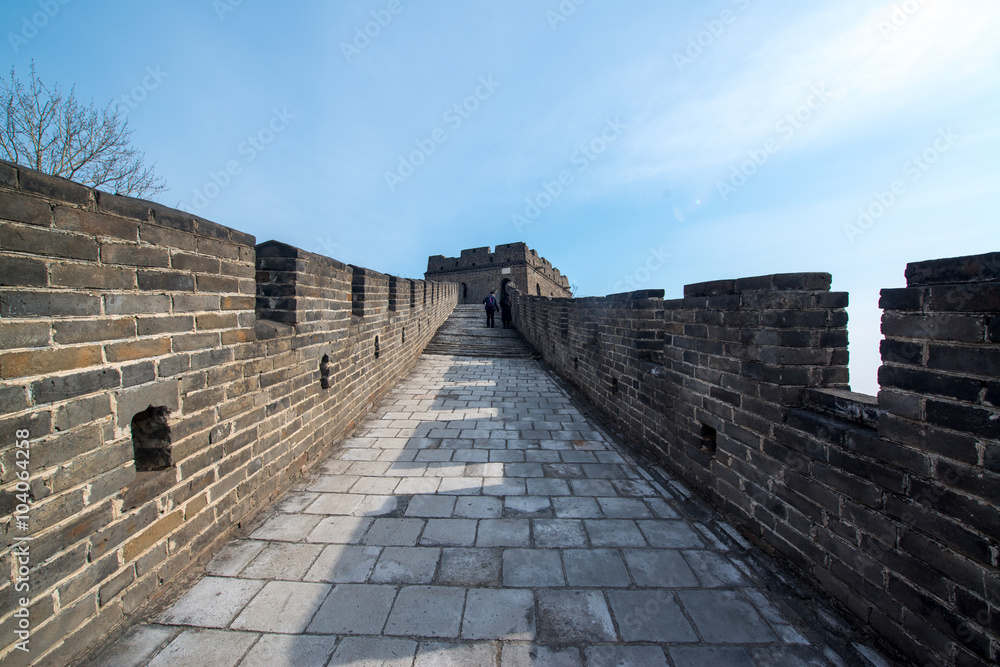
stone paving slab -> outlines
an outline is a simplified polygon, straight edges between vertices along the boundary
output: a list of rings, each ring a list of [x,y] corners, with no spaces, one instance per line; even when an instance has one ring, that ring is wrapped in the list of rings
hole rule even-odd
[[[585,666],[622,665],[714,666],[861,665],[856,654],[841,657],[815,628],[775,597],[746,555],[745,546],[703,510],[692,519],[690,494],[660,468],[654,476],[592,424],[535,360],[426,356],[338,449],[214,557],[202,578],[151,623],[138,626],[93,658],[96,665],[401,665]]]
[[[208,628],[226,628],[251,600],[260,592],[266,582],[258,580],[241,580],[228,577],[205,577],[200,581],[169,609],[159,616],[159,622],[168,625],[184,625]]]
[[[479,639],[503,639],[512,640],[521,639],[530,640],[535,638],[535,605],[534,596],[531,591],[503,589],[480,589],[469,591],[465,613],[462,634],[464,638]]]
[[[275,634],[263,634],[239,665],[246,667],[324,667],[328,662],[336,644],[337,637]]]

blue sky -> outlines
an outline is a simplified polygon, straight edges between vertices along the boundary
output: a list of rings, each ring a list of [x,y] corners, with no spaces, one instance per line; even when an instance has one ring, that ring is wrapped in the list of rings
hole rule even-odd
[[[428,256],[523,239],[567,274],[580,296],[661,287],[674,298],[686,283],[780,272],[828,271],[836,289],[850,291],[852,386],[873,393],[878,357],[878,289],[902,285],[905,262],[1000,250],[997,196],[1000,192],[1000,6],[993,0],[817,1],[508,0],[492,3],[412,0],[266,2],[262,0],[175,0],[157,3],[68,0],[5,0],[0,11],[8,63],[25,73],[33,58],[41,76],[100,104],[117,98],[128,111],[136,142],[171,188],[157,199],[247,232],[397,275],[421,277]]]

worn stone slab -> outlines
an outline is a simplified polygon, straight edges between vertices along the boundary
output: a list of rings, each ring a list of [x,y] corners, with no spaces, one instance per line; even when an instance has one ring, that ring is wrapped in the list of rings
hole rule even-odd
[[[647,549],[628,549],[623,552],[629,570],[636,585],[642,587],[671,588],[678,588],[697,587],[699,582],[679,552],[675,550]]]
[[[621,497],[649,498],[655,498],[659,495],[650,484],[641,480],[617,479],[612,480],[612,485]]]
[[[291,491],[275,505],[275,511],[291,514],[299,513],[303,510],[317,498],[319,494],[314,492],[298,491]]]
[[[823,651],[810,646],[771,645],[773,646],[750,648],[746,649],[756,667],[784,667],[788,666],[803,667],[834,665],[843,664],[842,657],[828,647]],[[888,667],[889,663],[884,658],[873,651],[869,649],[860,662],[866,667]]]
[[[462,629],[462,637],[468,639],[534,640],[536,636],[535,601],[533,593],[527,590],[493,589],[472,589],[468,591]]]
[[[341,475],[347,471],[353,462],[339,460],[339,459],[330,458],[319,465],[319,472],[331,475]],[[372,438],[353,438],[344,442],[345,446],[353,442],[360,442],[364,441],[365,444],[372,444],[376,440]]]
[[[601,497],[617,497],[617,491],[609,480],[595,479],[570,479],[569,483],[574,495],[580,496]]]
[[[537,519],[532,521],[532,527],[535,545],[539,547],[553,547],[564,548],[588,546],[588,539],[582,521],[567,519]]]
[[[543,470],[547,477],[567,480],[574,479],[584,479],[585,475],[581,466],[576,463],[549,463],[543,465]],[[559,452],[563,457],[573,452]]]
[[[530,547],[530,522],[526,519],[486,519],[479,522],[478,532],[476,545],[480,547]]]
[[[574,587],[629,587],[632,582],[624,563],[618,551],[609,549],[568,549],[562,552],[567,585]]]
[[[465,590],[460,588],[437,586],[410,586],[402,588],[399,592],[385,627],[385,634],[418,637],[430,637],[453,638],[458,636],[461,622]]]
[[[527,480],[527,494],[533,496],[571,496],[572,493],[566,480],[562,479],[544,478],[531,478]]]
[[[544,472],[540,463],[504,463],[504,477],[509,478],[539,478],[544,477]]]
[[[317,476],[306,483],[305,489],[311,492],[326,493],[346,493],[361,477],[354,475],[329,474]]]
[[[745,576],[723,555],[716,552],[704,550],[686,550],[681,553],[703,586],[710,588],[744,586],[749,583]]]
[[[546,515],[551,516],[551,507],[550,498],[543,496],[526,496],[513,496],[505,498],[504,504],[505,510],[505,515],[509,518],[516,518],[522,516]]]
[[[668,650],[675,667],[755,667],[755,663],[744,648],[709,646],[707,647],[673,647]],[[789,667],[793,665],[797,666],[802,663],[789,663]]]
[[[588,478],[601,479],[615,479],[626,478],[635,474],[631,471],[625,471],[622,465],[601,463],[585,463],[581,465]]]
[[[377,477],[386,476],[388,471],[392,464],[388,462],[362,461],[357,461],[352,464],[348,470],[348,474],[360,476],[375,476]],[[378,436],[383,434],[376,432],[380,429],[373,429],[371,434]],[[391,433],[385,433],[386,436],[395,435],[398,431]]]
[[[663,649],[657,646],[633,646],[608,645],[588,647],[585,654],[589,665],[605,665],[645,667],[669,667]]]
[[[595,498],[585,497],[553,497],[551,500],[556,517],[563,518],[601,518],[604,516],[602,511]]]
[[[481,489],[482,494],[494,496],[512,496],[525,495],[526,488],[524,479],[509,479],[501,477],[484,477]]]
[[[317,543],[340,544],[355,544],[361,541],[362,537],[372,524],[372,519],[363,517],[344,516],[324,517],[308,535],[308,541]]]
[[[352,515],[365,496],[355,494],[341,493],[320,493],[318,497],[303,511],[308,514],[337,515]]]
[[[477,450],[463,449],[464,445],[458,445],[451,460],[469,463],[484,463],[489,461],[489,452]],[[441,447],[445,447],[444,442]]]
[[[503,509],[503,502],[500,498],[480,496],[461,496],[456,499],[456,503],[453,516],[476,519],[480,519],[501,518]]]
[[[460,496],[477,495],[481,493],[482,477],[465,476],[467,477],[444,477],[440,478],[441,482],[437,493],[442,494]]]
[[[319,607],[331,588],[328,584],[296,582],[268,582],[232,623],[231,627],[235,629],[282,633],[303,633],[310,620]]]
[[[393,494],[397,485],[402,481],[396,478],[361,477],[354,485],[350,487],[350,492],[355,494],[378,495],[384,496]],[[377,453],[379,450],[371,450]]]
[[[334,649],[338,638],[329,636],[311,636],[280,634],[263,634],[240,664],[240,667],[325,667]]]
[[[257,556],[267,543],[263,541],[249,540],[234,540],[226,545],[206,566],[206,572],[211,575],[226,576],[235,576],[252,560]]]
[[[615,518],[636,519],[649,519],[653,518],[653,514],[643,501],[637,498],[621,498],[599,497],[597,500],[601,507],[605,516],[611,519]]]
[[[161,614],[158,621],[167,625],[185,625],[212,628],[223,628],[228,626],[250,600],[256,596],[265,585],[264,581],[248,579],[235,579],[227,577],[205,577],[168,609]]]
[[[597,462],[596,455],[590,451],[565,451],[560,454],[561,460],[566,463],[592,463]],[[582,477],[582,468],[580,472]]]
[[[579,650],[573,647],[557,648],[533,645],[517,644],[505,644],[502,649],[501,662],[501,667],[583,667],[583,662]]]
[[[410,667],[417,648],[417,643],[411,640],[396,638],[366,637],[346,637],[339,644],[329,664],[338,666],[343,665],[353,667]]]
[[[352,514],[359,516],[377,517],[384,516],[396,512],[400,505],[400,499],[394,496],[376,495],[365,495]]]
[[[710,643],[744,643],[776,641],[776,636],[750,602],[737,592],[722,590],[690,590],[677,593],[684,607],[695,623],[700,634]]]
[[[396,595],[396,590],[393,586],[364,584],[340,584],[335,587],[326,598],[312,619],[308,629],[309,633],[338,635],[351,634],[378,635],[382,631]]]
[[[646,641],[670,643],[697,642],[699,638],[671,594],[663,590],[632,590],[628,591],[608,591],[608,598],[623,641],[630,642],[641,642]]]
[[[537,592],[538,602],[538,638],[542,643],[595,642],[616,641],[616,635],[610,614],[603,594],[599,591],[589,589],[585,590],[548,589]]]
[[[340,455],[341,460],[350,461],[374,461],[377,457],[377,451],[370,448],[346,448],[341,450]]]
[[[473,548],[444,548],[442,552],[439,570],[435,582],[440,585],[472,587],[495,586],[500,584],[501,554],[499,549]]]
[[[652,547],[673,549],[684,548],[700,548],[704,546],[704,542],[698,533],[685,522],[669,520],[648,520],[636,522]]]
[[[241,574],[241,578],[256,579],[289,580],[301,580],[323,549],[321,544],[272,542],[267,544],[253,560],[245,567]]]
[[[149,667],[176,667],[180,665],[211,665],[215,667],[234,667],[258,637],[250,633],[238,633],[219,630],[191,629],[180,634],[149,662]]]
[[[312,565],[303,579],[309,581],[339,583],[361,583],[367,580],[381,552],[381,547],[350,545],[331,545],[326,547]]]
[[[540,450],[531,449],[524,451],[525,461],[531,463],[539,463],[543,464],[543,469],[547,477],[549,474],[545,468],[545,464],[561,462],[560,452],[549,450]]]
[[[250,538],[262,540],[277,540],[297,542],[305,539],[319,523],[322,517],[314,515],[295,515],[279,514],[268,519],[251,534]]]
[[[146,664],[151,656],[155,653],[178,633],[180,629],[156,625],[140,625],[131,629],[116,643],[106,648],[95,658],[92,667],[139,667]]]
[[[503,552],[503,585],[509,587],[526,587],[535,588],[565,585],[560,556],[558,550],[544,549],[508,549]]]
[[[440,553],[440,549],[423,547],[385,547],[370,578],[371,582],[390,583],[427,584],[432,582]]]
[[[463,643],[423,642],[419,646],[413,667],[496,667],[498,651],[497,647],[491,643],[476,642]]]
[[[440,482],[439,478],[412,477],[414,478],[393,479],[399,482],[394,490],[397,495],[411,495],[415,496],[419,495],[432,494],[436,492]]]
[[[607,520],[585,520],[584,523],[592,545],[596,547],[644,547],[647,543],[633,520],[609,519]]]
[[[645,498],[644,500],[653,512],[656,517],[662,519],[675,520],[681,518],[677,511],[664,500],[660,498]]]
[[[423,495],[421,496],[415,496],[411,499],[405,514],[406,517],[422,517],[447,518],[451,516],[455,505],[456,500],[454,497],[446,496]]]
[[[421,519],[383,518],[377,518],[363,539],[364,544],[383,546],[413,546],[417,544],[420,535],[424,528],[425,521]]]
[[[470,546],[475,543],[478,521],[470,519],[428,519],[419,544],[426,546]]]

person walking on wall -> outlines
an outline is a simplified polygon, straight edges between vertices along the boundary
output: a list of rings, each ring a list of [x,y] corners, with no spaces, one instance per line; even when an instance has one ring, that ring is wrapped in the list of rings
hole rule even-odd
[[[508,328],[512,325],[512,302],[509,294],[505,293],[500,300],[501,316],[504,330]]]
[[[495,290],[491,290],[488,296],[483,301],[485,307],[487,319],[487,328],[494,328],[495,326],[494,314],[499,307],[495,294]]]

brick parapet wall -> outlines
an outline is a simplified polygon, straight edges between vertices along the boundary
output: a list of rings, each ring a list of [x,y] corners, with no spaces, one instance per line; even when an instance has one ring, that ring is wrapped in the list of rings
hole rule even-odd
[[[909,264],[907,289],[883,290],[883,361],[878,398],[851,393],[848,386],[846,294],[831,292],[828,274],[775,275],[686,286],[683,299],[664,301],[662,292],[652,291],[574,300],[515,295],[515,324],[556,372],[572,384],[627,436],[718,507],[759,544],[785,558],[862,621],[919,664],[994,664],[1000,647],[1000,578],[997,574],[1000,527],[1000,346],[1000,254]]]
[[[457,286],[394,278],[274,242],[255,247],[254,237],[157,204],[114,196],[0,161],[0,533],[3,537],[2,561],[14,576],[0,578],[0,663],[63,664],[137,612],[281,491],[346,434],[410,367],[457,302]],[[136,471],[131,418],[150,406],[167,408],[170,442],[162,448],[166,469]],[[29,565],[30,655],[13,649],[20,596],[12,549],[15,538],[31,535]],[[19,442],[29,452],[28,531],[15,524]]]

